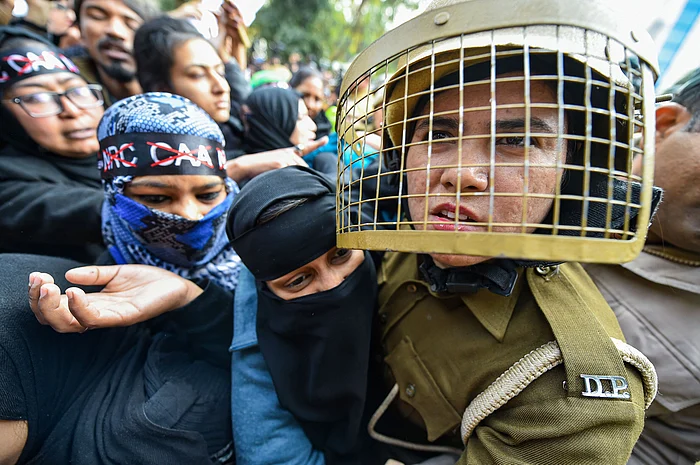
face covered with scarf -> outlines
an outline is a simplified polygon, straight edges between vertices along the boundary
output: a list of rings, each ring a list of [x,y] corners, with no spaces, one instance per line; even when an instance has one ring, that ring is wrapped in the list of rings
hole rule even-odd
[[[246,101],[244,107],[247,129],[246,141],[248,153],[256,153],[300,145],[305,145],[315,140],[317,127],[309,116],[308,111],[300,94],[288,89],[272,87],[266,87],[253,91]]]
[[[185,98],[165,93],[149,93],[122,100],[109,108],[98,127],[101,155],[98,165],[102,175],[106,201],[103,205],[103,235],[111,255],[118,264],[134,263],[156,266],[176,273],[188,279],[208,278],[228,290],[235,289],[240,260],[229,245],[225,233],[225,217],[239,188],[225,174],[224,140],[218,126],[205,112]]]
[[[344,251],[335,248],[335,192],[331,181],[309,168],[294,166],[265,173],[251,180],[240,193],[233,205],[227,227],[233,246],[258,282],[257,336],[260,347],[271,373],[281,405],[293,413],[316,448],[325,451],[327,461],[350,453],[358,435],[366,388],[371,325],[377,290],[375,268],[368,254],[358,251]],[[305,199],[290,208],[288,200]]]

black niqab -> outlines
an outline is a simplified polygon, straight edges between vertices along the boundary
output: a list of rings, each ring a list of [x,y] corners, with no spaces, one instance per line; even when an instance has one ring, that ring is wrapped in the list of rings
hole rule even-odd
[[[257,334],[259,346],[269,368],[280,403],[296,417],[314,447],[323,451],[327,464],[356,463],[365,402],[369,362],[372,317],[376,301],[377,285],[374,264],[366,251],[364,262],[339,285],[332,289],[290,300],[283,300],[270,291],[264,282],[280,277],[327,253],[335,244],[335,192],[330,180],[309,168],[295,166],[268,172],[253,179],[240,193],[231,210],[227,230],[235,250],[256,278],[258,286]],[[261,225],[257,225],[258,218],[270,206],[280,201],[294,198],[309,198],[306,202]]]

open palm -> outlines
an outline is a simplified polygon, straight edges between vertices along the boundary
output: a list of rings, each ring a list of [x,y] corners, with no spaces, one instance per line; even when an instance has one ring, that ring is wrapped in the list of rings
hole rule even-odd
[[[159,268],[142,265],[118,265],[114,266],[89,266],[69,270],[66,274],[67,281],[80,286],[104,286],[100,292],[86,293],[78,287],[67,288],[63,295],[50,274],[35,272],[30,275],[29,299],[32,310],[40,322],[49,325],[58,332],[82,332],[89,329],[132,325],[155,317],[161,314],[178,308],[190,302],[203,291],[194,284],[171,272]]]

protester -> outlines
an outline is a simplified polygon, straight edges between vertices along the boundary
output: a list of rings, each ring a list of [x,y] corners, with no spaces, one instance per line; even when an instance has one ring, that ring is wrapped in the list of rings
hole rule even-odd
[[[700,123],[700,70],[695,70],[684,83],[674,86],[672,102],[659,105],[656,110],[656,163],[654,173],[654,182],[664,189],[664,200],[651,226],[644,250],[634,261],[620,265],[588,265],[586,269],[615,312],[626,339],[649,357],[656,367],[659,378],[659,394],[647,413],[644,430],[633,450],[629,464],[668,463],[693,465],[700,460],[700,346],[696,332],[700,325],[700,189],[697,180],[700,175]],[[635,158],[634,173],[641,175],[642,156]]]
[[[103,199],[99,174],[95,168],[99,146],[95,131],[103,113],[101,88],[97,85],[88,85],[74,64],[57,49],[41,37],[17,28],[3,26],[0,30],[0,72],[9,76],[0,86],[1,103],[0,108],[0,235],[0,251],[30,253],[60,256],[83,261],[94,261],[104,251],[100,229],[100,210]],[[31,60],[33,66],[20,73],[16,64]]]
[[[232,368],[232,412],[238,464],[299,463],[368,463],[360,458],[363,427],[361,421],[364,410],[372,317],[376,296],[376,280],[373,262],[368,253],[335,248],[335,189],[330,180],[308,168],[290,167],[259,175],[241,191],[229,215],[228,233],[234,247],[251,273],[242,273],[234,304],[234,328]],[[297,421],[308,438],[299,434]]]
[[[294,74],[289,82],[290,87],[301,95],[307,107],[309,115],[316,125],[316,138],[319,139],[326,136],[330,136],[327,144],[310,153],[303,158],[318,171],[333,176],[337,175],[337,147],[338,143],[337,134],[328,119],[324,111],[325,101],[324,83],[321,73],[311,67],[302,67]]]
[[[337,249],[334,245],[335,193],[331,181],[308,168],[292,167],[260,175],[248,184],[232,208],[228,224],[229,234],[253,274],[244,269],[239,276],[234,303],[232,379],[232,409],[237,463],[333,463],[355,457],[360,453],[358,439],[364,430],[361,423],[365,397],[372,314],[376,295],[374,264],[367,253]],[[138,315],[133,313],[106,312],[98,315],[87,308],[73,308],[89,302],[88,307],[107,305],[118,295],[134,300],[130,289],[139,289],[148,283],[167,278],[161,270],[124,266],[117,273],[101,266],[100,276],[120,276],[124,289],[111,289],[110,294],[92,294],[59,304],[43,297],[33,305],[38,316],[61,331],[79,331],[84,325],[101,327],[135,322],[192,301],[196,294],[177,287],[164,305],[155,297],[150,307],[141,307]],[[218,303],[207,299],[205,304],[223,309],[231,304],[225,297]],[[287,241],[261,246],[285,231]],[[36,294],[39,290],[33,287],[29,294]]]
[[[153,0],[76,0],[75,5],[77,19],[85,49],[73,57],[88,82],[101,84],[105,91],[105,103],[107,107],[114,101],[140,93],[141,89],[136,78],[136,66],[133,54],[134,33],[142,23],[158,13],[157,3]]]
[[[319,138],[330,134],[332,128],[324,112],[325,97],[323,77],[319,71],[309,67],[302,67],[294,74],[289,82],[289,86],[294,90],[301,94],[308,111],[309,117],[313,120],[317,127],[316,134]]]
[[[219,125],[226,140],[227,174],[237,182],[243,182],[269,170],[291,165],[304,163],[298,154],[292,149],[273,150],[255,154],[246,154],[241,140],[244,136],[240,119],[232,116],[230,109],[239,107],[230,93],[230,87],[224,75],[227,69],[212,45],[201,36],[192,25],[183,20],[167,17],[160,17],[145,23],[137,32],[135,40],[135,54],[140,85],[147,91],[167,91],[186,97],[202,107]],[[325,143],[321,140],[304,148],[302,155]]]
[[[47,29],[54,37],[54,41],[61,49],[66,50],[75,47],[79,47],[81,42],[80,31],[76,23],[76,17],[73,0],[57,0],[53,2],[53,7],[50,13]]]
[[[105,113],[98,130],[102,151],[100,170],[105,181],[103,229],[110,256],[101,263],[152,265],[171,272],[154,281],[145,282],[122,275],[104,289],[114,295],[112,286],[124,285],[123,279],[145,285],[137,290],[144,302],[151,302],[161,284],[168,293],[184,288],[190,301],[203,307],[195,312],[184,308],[150,324],[83,335],[80,339],[48,337],[46,344],[38,344],[33,338],[43,336],[32,323],[11,330],[34,341],[27,347],[4,336],[3,366],[17,367],[4,373],[2,392],[32,392],[47,385],[52,393],[44,399],[33,395],[3,403],[0,418],[17,420],[16,412],[23,412],[19,419],[26,421],[29,429],[20,463],[194,463],[231,463],[233,454],[229,405],[230,393],[229,355],[227,351],[231,338],[231,306],[240,263],[225,235],[226,214],[238,189],[225,175],[222,135],[215,123],[201,109],[184,98],[163,92],[134,96],[116,103]],[[31,304],[61,306],[61,289],[53,284],[53,276],[35,273],[31,277]],[[82,326],[75,320],[55,311],[36,314],[39,322],[50,323],[62,333]],[[82,292],[68,290],[63,302],[78,302],[85,298]],[[39,357],[43,369],[35,375],[24,366]],[[95,278],[83,270],[67,275],[69,280]],[[14,307],[8,310],[8,320],[24,321],[15,312],[25,309]],[[83,355],[73,357],[75,350],[92,354],[93,362],[81,362]],[[161,295],[155,301],[168,302],[170,297]],[[29,410],[34,402],[39,404],[38,411]],[[225,305],[208,305],[212,300]],[[195,280],[202,288],[187,280]]]
[[[304,101],[299,94],[291,90],[275,87],[264,87],[254,91],[247,99],[243,109],[246,127],[245,145],[247,153],[258,153],[290,148],[300,157],[310,154],[328,142],[327,136],[316,141],[316,125],[309,116]],[[311,166],[318,171],[334,175],[337,170],[337,157],[332,153],[324,152],[320,159],[316,154],[311,161]]]
[[[186,97],[206,111],[221,127],[226,139],[228,159],[242,154],[242,128],[238,129],[243,124],[231,118],[231,97],[230,88],[225,76],[225,65],[212,45],[188,21],[164,16],[149,21],[139,28],[134,39],[134,52],[137,68],[137,77],[143,90],[149,92],[169,92]]]

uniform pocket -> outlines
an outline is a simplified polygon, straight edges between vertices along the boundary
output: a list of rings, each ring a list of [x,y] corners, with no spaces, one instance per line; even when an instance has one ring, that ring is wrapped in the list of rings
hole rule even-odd
[[[385,359],[390,368],[399,387],[399,394],[401,400],[415,409],[421,417],[426,427],[429,441],[434,441],[446,433],[453,430],[460,424],[461,416],[447,399],[437,384],[429,371],[417,353],[410,338],[406,335]]]

